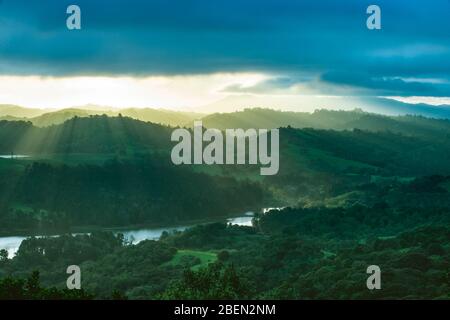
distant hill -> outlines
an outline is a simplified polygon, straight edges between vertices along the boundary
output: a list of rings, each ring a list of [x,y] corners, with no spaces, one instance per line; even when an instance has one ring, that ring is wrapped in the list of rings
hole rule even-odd
[[[31,121],[35,126],[43,127],[52,125],[61,124],[67,120],[77,117],[88,117],[94,115],[99,115],[118,116],[119,114],[143,121],[147,121],[160,124],[174,126],[184,126],[203,116],[203,114],[197,113],[177,111],[173,111],[161,109],[143,108],[112,109],[107,107],[91,105],[72,108],[68,108],[49,112],[48,110],[24,108],[15,106],[0,105],[0,120],[17,121]]]
[[[16,117],[8,115],[4,116],[2,116],[1,115],[0,120],[13,121],[28,121],[28,118]]]
[[[379,114],[395,116],[402,115],[417,115],[435,118],[441,118],[450,119],[450,105],[443,104],[438,106],[429,104],[421,103],[416,104],[397,101],[392,99],[375,97],[364,97],[364,99],[359,97],[335,96],[329,99],[325,99],[313,96],[304,96],[300,99],[293,95],[259,95],[242,94],[238,95],[230,95],[212,103],[196,108],[196,111],[207,113],[229,113],[252,108],[267,108],[271,109],[298,112],[312,112],[317,109],[338,110],[342,110],[349,111],[355,109],[361,109],[367,112]]]
[[[202,122],[205,127],[221,129],[234,128],[277,128],[281,127],[306,128],[342,130],[350,130],[357,129],[373,131],[389,131],[396,132],[408,135],[431,135],[444,136],[450,133],[450,120],[442,119],[433,119],[420,116],[407,115],[401,116],[388,116],[365,112],[359,109],[351,111],[317,110],[314,113],[278,111],[270,109],[255,108],[231,113],[216,113],[202,118]]]
[[[102,115],[100,114],[114,115],[113,113],[109,113],[100,111],[89,110],[75,109],[63,109],[57,111],[46,113],[39,116],[33,118],[27,119],[35,125],[41,127],[60,124],[64,123],[66,121],[75,117],[88,117],[92,115]]]
[[[422,103],[413,104],[385,98],[368,98],[364,100],[365,102],[360,104],[363,109],[367,111],[374,112],[379,114],[392,115],[418,115],[432,118],[443,119],[450,119],[450,105],[443,104],[439,105],[433,105]]]
[[[178,111],[174,111],[159,109],[153,109],[145,108],[141,109],[137,108],[131,108],[127,109],[122,109],[118,111],[124,116],[127,116],[138,120],[147,121],[160,124],[174,126],[184,126],[189,124],[193,122],[194,120],[202,118],[205,114],[198,113]]]
[[[13,105],[0,104],[0,117],[8,117],[6,116],[17,118],[30,118],[38,116],[45,113],[46,112],[48,112],[48,110],[29,108]]]

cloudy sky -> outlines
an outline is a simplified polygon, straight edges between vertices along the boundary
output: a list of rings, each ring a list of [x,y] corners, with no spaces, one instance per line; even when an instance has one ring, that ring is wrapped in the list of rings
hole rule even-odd
[[[116,107],[159,107],[180,109],[195,108],[209,111],[246,106],[264,106],[308,111],[318,107],[349,108],[368,105],[380,97],[390,97],[407,103],[450,104],[450,0],[376,0],[339,0],[130,0],[0,0],[0,103],[17,104],[32,107],[66,107],[91,103]],[[381,7],[382,30],[368,30],[366,26],[366,9],[372,3]],[[82,29],[69,31],[66,26],[66,8],[75,3],[81,8]]]

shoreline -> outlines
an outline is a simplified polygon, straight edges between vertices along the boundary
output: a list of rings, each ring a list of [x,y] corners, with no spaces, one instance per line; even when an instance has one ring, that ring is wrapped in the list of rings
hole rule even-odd
[[[167,228],[188,227],[192,227],[198,225],[221,222],[228,219],[237,218],[245,216],[251,212],[254,216],[256,211],[248,210],[245,212],[238,214],[219,216],[212,218],[194,219],[179,221],[167,224],[157,223],[149,223],[132,225],[104,227],[100,226],[74,226],[67,230],[51,230],[46,231],[32,230],[16,230],[8,232],[0,232],[0,238],[29,237],[37,237],[56,236],[66,234],[72,234],[97,232],[106,232],[129,231],[144,229],[151,229],[155,228],[162,229]]]

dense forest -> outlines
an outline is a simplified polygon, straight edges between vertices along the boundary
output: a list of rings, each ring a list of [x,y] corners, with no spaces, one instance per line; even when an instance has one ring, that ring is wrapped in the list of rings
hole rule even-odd
[[[122,115],[115,117],[100,115],[73,118],[61,124],[39,127],[25,121],[0,121],[0,153],[13,156],[0,159],[0,233],[4,235],[60,233],[59,237],[31,237],[23,241],[14,258],[0,250],[0,298],[45,299],[386,299],[450,299],[450,121],[413,116],[390,117],[355,111],[317,111],[311,114],[252,109],[230,114],[217,114],[203,118],[203,125],[216,128],[280,127],[280,172],[274,176],[260,177],[258,165],[173,166],[170,161],[172,127],[133,119]],[[164,233],[158,241],[147,240],[134,245],[124,236],[105,231],[101,228],[136,225],[171,225],[186,221],[200,221],[198,225],[182,232]],[[234,226],[212,221],[248,210],[256,211],[252,227]],[[82,271],[82,292],[65,291],[67,265],[78,264]],[[369,291],[366,286],[366,267],[378,264],[382,271],[382,290]],[[93,228],[88,234],[73,235],[78,227]],[[261,210],[268,207],[280,207],[269,212]]]
[[[66,278],[65,269],[69,264],[78,263],[83,271],[83,289],[96,298],[107,299],[118,297],[133,299],[374,299],[419,299],[450,299],[450,253],[448,245],[450,234],[448,214],[432,208],[410,213],[406,208],[399,216],[395,209],[385,207],[379,215],[365,215],[362,207],[344,209],[293,209],[275,210],[255,218],[254,227],[233,226],[220,223],[201,225],[183,232],[165,235],[158,241],[147,240],[132,246],[122,237],[106,233],[78,236],[67,235],[55,238],[31,238],[23,242],[15,258],[0,260],[0,276],[25,279],[36,270],[40,271],[42,285],[63,291]],[[383,290],[369,291],[365,285],[367,265],[378,264],[383,272]],[[0,294],[7,295],[7,285],[0,283]],[[367,208],[368,213],[379,212],[380,208]],[[403,223],[405,216],[409,221]]]
[[[223,217],[231,213],[244,211],[264,203],[265,192],[261,186],[247,180],[239,181],[231,178],[210,176],[167,166],[153,158],[146,161],[142,159],[135,163],[115,161],[108,162],[102,165],[52,165],[47,163],[33,162],[18,172],[13,179],[9,171],[0,172],[0,185],[3,191],[1,197],[0,231],[7,232],[20,230],[51,231],[69,231],[71,226],[81,226],[92,225],[109,227],[145,224],[157,224],[166,225],[207,218]]]

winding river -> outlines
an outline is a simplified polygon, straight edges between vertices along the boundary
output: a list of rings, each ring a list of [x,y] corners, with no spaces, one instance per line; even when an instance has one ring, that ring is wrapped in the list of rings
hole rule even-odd
[[[179,231],[183,231],[191,227],[196,226],[195,225],[190,225],[174,227],[145,228],[133,230],[128,229],[126,230],[120,230],[114,231],[115,234],[122,233],[128,241],[131,241],[134,245],[144,240],[158,240],[164,231],[170,232]],[[28,237],[20,236],[13,236],[11,237],[0,237],[0,249],[6,249],[8,252],[9,258],[12,258],[19,248],[22,241]],[[252,226],[253,212],[248,212],[243,216],[232,218],[225,220],[230,224],[234,225],[247,226]]]

